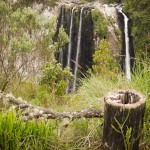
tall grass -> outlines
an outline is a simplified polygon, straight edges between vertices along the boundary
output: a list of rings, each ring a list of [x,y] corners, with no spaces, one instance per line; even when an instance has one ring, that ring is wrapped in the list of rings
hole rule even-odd
[[[131,82],[124,77],[120,75],[119,75],[117,79],[113,80],[112,79],[105,76],[105,77],[100,75],[98,76],[92,75],[92,77],[82,80],[82,85],[79,89],[77,95],[78,93],[78,97],[84,101],[86,101],[86,103],[90,103],[94,107],[98,107],[102,109],[103,109],[103,102],[104,98],[108,92],[109,92],[116,89],[136,89],[136,88],[132,82]]]
[[[103,104],[104,96],[110,91],[117,89],[134,89],[140,91],[146,98],[147,99],[146,104],[145,116],[144,125],[143,137],[141,141],[141,145],[140,146],[142,150],[146,149],[150,149],[150,103],[150,64],[147,62],[141,61],[137,61],[134,69],[133,70],[132,79],[131,83],[125,76],[119,74],[117,79],[111,78],[110,77],[110,76],[92,75],[90,78],[86,78],[83,80],[81,80],[82,86],[79,88],[78,93],[79,99],[81,99],[92,105],[101,109],[103,109]]]
[[[52,120],[48,121],[44,120],[34,120],[26,122],[23,122],[19,116],[13,111],[4,111],[0,113],[0,149],[5,150],[71,150],[76,149],[74,150],[89,149],[96,149],[101,146],[102,128],[101,129],[102,121],[103,120],[97,119],[85,119],[83,118],[72,122],[66,127],[64,126],[62,121],[58,120]]]
[[[10,112],[3,111],[0,115],[0,149],[5,150],[27,150],[31,149],[40,150],[79,150],[83,149],[88,150],[94,150],[100,149],[101,144],[102,132],[102,124],[103,120],[97,119],[84,119],[84,118],[77,120],[71,122],[67,127],[63,125],[63,121],[57,120],[45,121],[35,120],[27,122],[22,122],[21,119],[16,116],[15,112],[10,111]],[[103,100],[105,95],[109,92],[116,89],[135,89],[139,91],[145,95],[147,99],[146,111],[145,115],[144,132],[143,137],[141,143],[145,143],[141,146],[142,150],[150,148],[150,122],[149,124],[150,116],[150,104],[149,100],[150,86],[150,66],[145,63],[141,62],[136,64],[136,68],[134,69],[131,82],[122,75],[118,75],[118,77],[112,78],[112,77],[92,75],[90,78],[85,78],[81,80],[82,85],[78,88],[77,94],[73,95],[67,95],[66,98],[67,100],[64,105],[57,103],[52,102],[49,95],[51,95],[47,91],[36,87],[32,87],[27,84],[21,86],[24,88],[20,88],[20,92],[16,94],[19,95],[22,91],[23,96],[32,100],[37,100],[40,104],[40,100],[46,107],[46,105],[56,109],[58,111],[79,110],[93,108],[103,109]],[[62,101],[60,97],[59,102]],[[24,93],[24,91],[29,92]]]
[[[38,122],[34,120],[33,121],[25,122],[21,121],[21,117],[19,120],[16,115],[13,111],[8,111],[10,112],[6,112],[0,113],[0,148],[3,150],[27,150],[31,149],[40,150],[45,150],[52,149],[58,143],[58,139],[56,133],[55,134],[55,129],[57,126],[58,125],[54,122],[50,124],[49,122],[43,121],[38,121]]]
[[[138,61],[137,61],[133,72],[134,76],[133,74],[133,82],[137,87],[138,85],[139,90],[146,96],[148,96],[149,93],[150,95],[150,62]]]
[[[124,75],[120,74],[117,78],[115,76],[114,78],[106,75],[105,76],[99,75],[100,76],[96,75],[93,74],[90,78],[86,78],[82,80],[81,81],[82,86],[79,89],[77,93],[81,100],[87,100],[88,103],[93,103],[97,101],[101,102],[103,101],[103,97],[109,92],[116,89],[135,89],[139,91],[144,94],[147,98],[150,93],[150,64],[143,61],[144,62],[136,62],[136,65],[133,71],[132,77],[132,81],[129,81]]]

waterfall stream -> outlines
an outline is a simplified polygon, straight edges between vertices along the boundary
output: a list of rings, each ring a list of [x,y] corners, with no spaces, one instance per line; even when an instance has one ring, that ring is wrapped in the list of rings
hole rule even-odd
[[[81,8],[80,17],[79,25],[78,36],[77,47],[76,58],[75,63],[74,78],[72,90],[72,93],[74,93],[76,89],[76,86],[77,76],[78,67],[79,63],[78,65],[79,60],[79,56],[81,47],[81,39],[82,25],[82,18],[83,20],[82,16],[84,8],[84,7]]]
[[[125,56],[125,72],[127,79],[131,80],[131,73],[130,58],[129,46],[129,42],[128,27],[128,20],[129,20],[127,16],[122,12],[122,8],[118,8],[119,12],[123,15],[124,19],[124,26],[125,40],[125,51],[126,49],[125,53],[126,51]]]
[[[70,67],[71,62],[71,58],[72,46],[72,35],[73,27],[73,23],[74,13],[75,7],[72,8],[71,17],[70,25],[69,38],[68,50],[67,63],[67,67],[69,67],[70,69],[71,65]],[[66,93],[70,92],[69,91],[69,82],[67,79],[67,84]]]
[[[73,23],[73,19],[75,7],[72,8],[71,18],[70,27],[69,38],[68,51],[67,64],[68,67],[70,67],[71,54],[72,46],[72,37]]]
[[[65,10],[64,5],[62,5],[61,10],[61,21],[60,22],[61,26],[63,26],[64,20],[64,8]],[[60,48],[59,61],[62,65],[63,68],[63,51],[62,47]]]

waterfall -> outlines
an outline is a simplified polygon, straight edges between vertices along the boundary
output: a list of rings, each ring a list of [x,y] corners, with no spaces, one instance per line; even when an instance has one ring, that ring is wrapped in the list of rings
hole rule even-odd
[[[72,37],[73,25],[73,21],[74,15],[75,5],[72,9],[71,16],[70,26],[69,37],[68,51],[67,62],[67,67],[71,68],[69,67],[72,67],[70,65],[71,61],[71,57],[72,45]],[[69,91],[69,82],[67,79],[67,84],[66,93],[70,92]]]
[[[65,10],[64,5],[62,5],[61,10],[61,21],[60,22],[61,26],[63,26],[64,20],[64,8]],[[62,65],[63,68],[63,48],[62,47],[60,48],[59,61]]]
[[[124,26],[125,40],[125,51],[126,49],[125,53],[126,51],[125,56],[125,72],[127,79],[131,80],[131,74],[130,59],[129,45],[129,41],[128,28],[128,20],[129,20],[127,16],[122,12],[122,8],[118,7],[120,8],[118,9],[121,14],[123,15],[124,19]]]
[[[77,47],[76,58],[75,63],[74,78],[72,90],[72,93],[74,93],[76,88],[77,72],[78,70],[78,64],[80,51],[81,45],[81,39],[82,25],[82,18],[83,20],[82,16],[84,8],[84,7],[81,8],[80,17],[79,25],[78,36]]]
[[[72,49],[72,37],[73,23],[73,19],[75,7],[72,8],[71,18],[70,27],[69,38],[68,51],[67,64],[68,67],[70,67],[71,51]]]

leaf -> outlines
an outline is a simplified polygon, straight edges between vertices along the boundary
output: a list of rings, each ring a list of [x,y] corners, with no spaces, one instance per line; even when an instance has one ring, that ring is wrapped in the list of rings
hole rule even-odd
[[[111,126],[116,132],[121,133],[123,133],[117,129],[114,125],[111,125]]]

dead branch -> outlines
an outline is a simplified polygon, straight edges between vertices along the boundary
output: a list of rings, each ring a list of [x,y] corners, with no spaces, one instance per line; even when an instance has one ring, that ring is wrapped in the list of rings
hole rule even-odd
[[[69,118],[67,119],[72,120],[82,118],[102,118],[103,116],[103,112],[102,110],[94,109],[90,110],[86,110],[70,112],[58,112],[54,111],[51,109],[44,108],[36,106],[33,105],[23,100],[21,99],[23,98],[16,98],[11,94],[5,94],[4,92],[0,92],[0,100],[6,105],[13,106],[13,108],[17,113],[19,109],[20,111],[24,121],[41,118],[44,119],[58,119]]]

